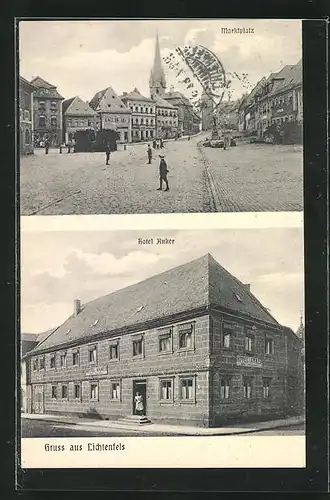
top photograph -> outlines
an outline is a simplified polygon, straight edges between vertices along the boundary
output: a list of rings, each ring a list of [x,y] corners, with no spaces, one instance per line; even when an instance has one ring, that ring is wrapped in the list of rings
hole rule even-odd
[[[303,211],[303,129],[302,20],[215,19],[211,20],[24,20],[17,21],[19,48],[17,79],[17,156],[20,190],[21,216],[51,215],[133,214]]]

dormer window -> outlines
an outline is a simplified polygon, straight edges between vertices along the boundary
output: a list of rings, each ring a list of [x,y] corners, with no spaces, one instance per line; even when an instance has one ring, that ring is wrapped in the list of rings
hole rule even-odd
[[[241,296],[236,293],[234,293],[235,298],[240,302],[242,303],[243,302]]]

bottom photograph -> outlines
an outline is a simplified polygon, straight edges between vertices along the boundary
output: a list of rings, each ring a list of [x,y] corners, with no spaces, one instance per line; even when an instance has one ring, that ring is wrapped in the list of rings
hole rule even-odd
[[[152,231],[23,231],[21,237],[21,438],[33,438],[135,436],[164,436],[305,435],[305,405],[303,232],[300,228],[241,229]]]

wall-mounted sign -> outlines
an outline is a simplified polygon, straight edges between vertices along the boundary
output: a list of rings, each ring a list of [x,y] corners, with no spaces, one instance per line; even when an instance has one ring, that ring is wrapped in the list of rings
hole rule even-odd
[[[262,368],[262,363],[260,359],[256,357],[244,356],[237,356],[237,360],[236,364],[239,366],[246,366],[251,367]]]
[[[89,369],[86,373],[87,376],[106,375],[108,374],[108,370],[107,366],[97,366],[89,368]]]

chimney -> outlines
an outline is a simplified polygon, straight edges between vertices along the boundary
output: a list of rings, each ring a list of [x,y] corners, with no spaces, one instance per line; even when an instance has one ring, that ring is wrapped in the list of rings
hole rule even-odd
[[[249,284],[244,284],[244,285],[249,292],[251,289],[251,285]]]
[[[80,313],[81,309],[81,301],[79,299],[75,299],[74,302],[74,316],[76,316]]]

